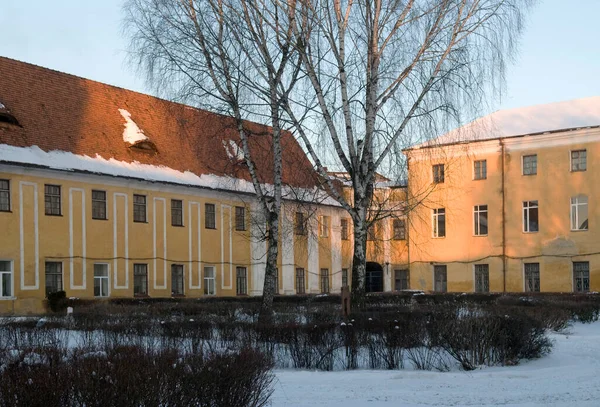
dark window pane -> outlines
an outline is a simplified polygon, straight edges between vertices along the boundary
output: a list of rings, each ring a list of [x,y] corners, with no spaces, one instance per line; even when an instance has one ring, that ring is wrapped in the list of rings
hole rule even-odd
[[[246,230],[245,209],[244,207],[235,207],[235,226],[237,231],[244,231]]]
[[[209,203],[205,204],[205,228],[208,229],[216,229],[216,208],[214,204],[207,204]]]
[[[177,200],[173,199],[172,201],[171,199],[171,208],[172,226],[183,226],[183,204],[181,200]]]

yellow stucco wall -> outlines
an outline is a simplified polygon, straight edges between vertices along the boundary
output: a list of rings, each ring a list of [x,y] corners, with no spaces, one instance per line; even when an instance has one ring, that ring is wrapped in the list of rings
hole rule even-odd
[[[148,264],[148,297],[171,297],[171,264],[184,265],[184,294],[187,298],[204,296],[203,265],[215,265],[216,296],[236,296],[236,266],[247,267],[248,294],[254,290],[255,279],[252,274],[257,265],[264,264],[265,258],[253,258],[253,246],[265,246],[264,241],[252,243],[251,232],[250,207],[253,201],[252,196],[107,177],[18,167],[2,166],[0,170],[0,179],[10,180],[11,212],[0,212],[0,260],[12,261],[13,297],[0,299],[0,313],[17,313],[42,312],[45,295],[45,261],[62,262],[63,287],[68,297],[94,298],[94,263],[105,263],[109,265],[110,297],[133,298],[134,263]],[[61,185],[61,216],[45,216],[44,203],[44,184]],[[92,219],[92,189],[106,191],[107,220]],[[295,266],[308,269],[307,239],[303,237],[293,240]],[[328,237],[319,237],[319,267],[331,269],[331,257],[330,232]],[[133,222],[133,194],[146,195],[146,222]],[[183,227],[171,225],[171,199],[183,200]],[[205,229],[205,203],[214,203],[216,208],[216,229]],[[246,231],[235,231],[235,206],[246,206]],[[279,280],[280,292],[284,291],[280,252]],[[328,208],[328,212],[341,210]]]

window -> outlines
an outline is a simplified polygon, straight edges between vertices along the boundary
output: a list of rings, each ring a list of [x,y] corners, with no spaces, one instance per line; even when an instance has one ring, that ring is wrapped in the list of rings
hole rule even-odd
[[[538,213],[538,200],[535,201],[527,201],[523,202],[523,222],[524,232],[539,232]]]
[[[571,198],[571,230],[588,230],[588,200],[587,196],[583,195],[579,195]]]
[[[573,262],[574,286],[574,290],[577,292],[589,292],[590,282],[589,262]]]
[[[133,207],[134,212],[133,221],[136,222],[146,222],[147,219],[146,214],[146,195],[138,195],[134,194]]]
[[[474,179],[477,180],[482,180],[487,178],[487,160],[477,160],[475,161],[474,162]]]
[[[172,264],[171,269],[171,286],[172,296],[184,296],[184,269],[183,265],[179,264]]]
[[[45,285],[46,291],[46,296],[51,293],[62,291],[63,289],[62,262],[45,262],[45,277],[46,281]]]
[[[300,212],[296,212],[295,217],[295,234],[298,235],[306,235],[307,233],[306,223],[304,213]]]
[[[321,293],[329,293],[329,270],[323,267],[320,271],[320,281]]]
[[[297,268],[296,271],[296,293],[299,294],[305,294],[305,284],[304,269],[302,268]]]
[[[328,237],[329,235],[329,216],[320,216],[319,219],[319,236],[322,237]]]
[[[275,268],[274,281],[274,294],[279,294],[279,272],[278,268]]]
[[[45,214],[53,216],[61,216],[61,187],[56,185],[51,185],[45,184]]]
[[[524,263],[525,292],[540,292],[540,268],[539,263]]]
[[[474,234],[477,236],[484,236],[488,234],[488,205],[475,205],[474,208]]]
[[[481,293],[485,292],[489,292],[489,264],[475,264],[475,291]]]
[[[108,297],[109,293],[109,275],[108,264],[94,264],[94,297]]]
[[[143,296],[148,295],[148,283],[147,264],[134,264],[134,295]]]
[[[172,226],[183,226],[183,201],[181,200],[172,199],[171,202],[171,218]]]
[[[523,175],[536,175],[537,173],[537,155],[527,155],[522,157],[522,161]]]
[[[204,295],[216,295],[215,270],[215,266],[204,266]]]
[[[208,229],[216,229],[216,208],[214,204],[205,203],[205,228]]]
[[[438,238],[445,237],[445,208],[440,208],[438,209],[433,209],[433,237]]]
[[[246,229],[245,208],[236,206],[235,209],[235,225],[236,231],[245,231]]]
[[[237,278],[236,293],[238,295],[246,295],[247,293],[247,271],[245,267],[236,267],[236,280]]]
[[[443,183],[444,181],[444,164],[436,164],[438,165],[433,165],[432,169],[433,173],[433,182],[436,183]]]
[[[342,286],[348,286],[348,270],[349,269],[346,268],[342,269]]]
[[[107,219],[107,208],[106,195],[106,191],[92,190],[92,219],[105,220]]]
[[[377,233],[376,228],[376,224],[377,223],[373,222],[371,223],[370,223],[367,229],[367,240],[370,241],[375,241],[376,239]]]
[[[577,150],[571,151],[571,171],[586,171],[587,167],[587,153],[585,149],[583,150]]]
[[[346,218],[342,218],[341,221],[341,240],[348,240],[348,235],[349,237],[348,230],[348,219]]]
[[[0,179],[0,211],[5,212],[7,212],[11,210],[10,203],[10,184],[9,180]]]
[[[393,222],[393,239],[396,240],[405,240],[406,238],[406,227],[405,220],[403,219],[394,219]]]
[[[12,297],[12,261],[0,261],[0,298],[8,298]]]
[[[447,292],[447,265],[434,265],[434,291],[439,292]]]
[[[396,291],[409,289],[409,271],[407,270],[395,270],[394,273],[394,288]]]

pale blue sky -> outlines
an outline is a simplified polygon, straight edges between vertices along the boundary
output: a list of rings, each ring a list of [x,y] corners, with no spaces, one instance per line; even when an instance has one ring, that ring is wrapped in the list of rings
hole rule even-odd
[[[0,0],[0,55],[28,62],[126,88],[146,92],[144,83],[124,64],[126,43],[121,30],[122,6],[124,0]],[[509,108],[560,101],[596,95],[600,95],[600,25],[597,20],[600,13],[600,0],[546,0],[540,2],[528,18],[527,28],[522,40],[520,53],[514,64],[509,67],[507,78],[507,88],[503,99],[492,104],[499,108]]]

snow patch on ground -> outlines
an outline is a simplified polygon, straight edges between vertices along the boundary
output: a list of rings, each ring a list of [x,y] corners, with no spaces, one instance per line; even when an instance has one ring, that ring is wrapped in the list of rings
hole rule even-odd
[[[124,141],[133,145],[141,141],[149,140],[148,138],[144,133],[138,126],[131,118],[131,114],[127,110],[123,109],[119,109],[120,114],[122,115],[125,120],[125,128],[123,132],[123,139]]]
[[[539,360],[521,362],[520,366],[486,368],[470,372],[456,371],[443,373],[437,372],[404,370],[396,371],[363,371],[324,372],[276,370],[275,392],[272,398],[273,406],[342,406],[346,407],[373,406],[517,406],[597,407],[600,403],[600,321],[592,324],[575,323],[568,334],[550,334],[554,347],[551,354]]]

